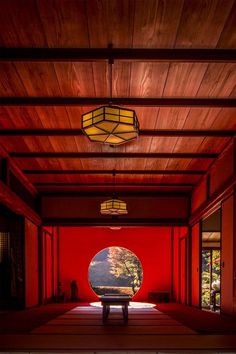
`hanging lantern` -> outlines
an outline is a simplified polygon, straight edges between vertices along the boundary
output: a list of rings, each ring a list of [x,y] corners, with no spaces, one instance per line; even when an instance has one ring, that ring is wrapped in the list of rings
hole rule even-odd
[[[82,115],[82,130],[84,133],[92,141],[98,142],[111,145],[117,145],[125,143],[133,140],[137,138],[139,130],[139,125],[136,114],[134,110],[126,109],[114,106],[104,106],[89,112]]]
[[[125,202],[118,199],[116,199],[112,198],[112,199],[105,201],[102,204],[101,202],[101,207],[100,211],[102,215],[123,215],[128,213],[127,208],[127,206]]]

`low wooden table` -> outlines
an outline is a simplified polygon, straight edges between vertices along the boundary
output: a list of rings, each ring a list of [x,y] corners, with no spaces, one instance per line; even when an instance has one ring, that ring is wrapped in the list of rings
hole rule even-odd
[[[122,308],[124,322],[128,322],[128,308],[129,302],[131,299],[131,297],[127,295],[104,295],[100,297],[103,308],[103,322],[104,324],[107,320],[108,316],[110,312],[110,306],[121,306]]]

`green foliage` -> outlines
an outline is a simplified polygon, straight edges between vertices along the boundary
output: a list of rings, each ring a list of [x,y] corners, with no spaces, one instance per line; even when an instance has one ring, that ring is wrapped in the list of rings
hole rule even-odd
[[[202,306],[205,307],[210,307],[211,301],[212,282],[218,280],[220,280],[220,250],[203,250],[202,253]],[[220,299],[220,294],[216,294],[216,301],[219,305]]]
[[[129,279],[130,284],[132,288],[133,294],[137,291],[141,284],[142,278],[142,268],[140,262],[136,256],[132,253],[125,249],[120,247],[113,247],[109,249],[108,259],[111,265],[111,269],[110,272],[117,278],[124,278]]]

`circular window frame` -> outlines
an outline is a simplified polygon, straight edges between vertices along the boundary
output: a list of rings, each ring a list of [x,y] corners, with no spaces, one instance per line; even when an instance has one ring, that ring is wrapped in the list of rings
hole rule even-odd
[[[130,296],[133,297],[137,295],[137,294],[140,290],[143,284],[144,277],[144,273],[142,263],[137,255],[131,250],[125,247],[121,246],[109,246],[101,249],[97,252],[95,254],[92,258],[89,263],[88,270],[88,275],[87,277],[89,286],[91,290],[96,296],[100,297],[103,294],[98,294],[94,289],[95,285],[93,288],[90,278],[90,268],[91,264],[96,256],[100,253],[107,249],[114,248],[119,248],[124,250],[133,255],[134,255],[141,267],[141,278],[140,285],[137,291],[133,294]],[[120,294],[121,296],[123,295],[121,294]],[[111,294],[110,292],[109,294]]]

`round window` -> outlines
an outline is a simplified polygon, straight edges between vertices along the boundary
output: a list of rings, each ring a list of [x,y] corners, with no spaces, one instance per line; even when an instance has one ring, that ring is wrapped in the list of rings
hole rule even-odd
[[[143,273],[141,263],[136,255],[128,249],[121,247],[110,247],[99,251],[92,260],[89,267],[89,281],[92,289],[97,295],[112,294],[124,294],[132,296],[138,291],[141,285],[143,277]]]

